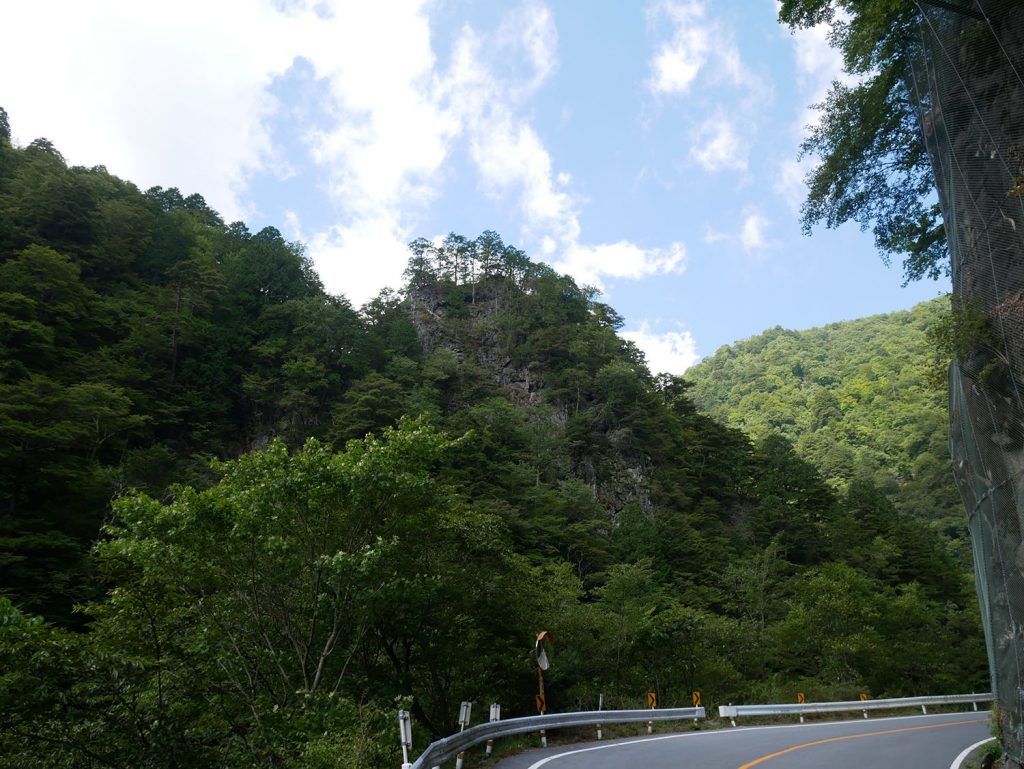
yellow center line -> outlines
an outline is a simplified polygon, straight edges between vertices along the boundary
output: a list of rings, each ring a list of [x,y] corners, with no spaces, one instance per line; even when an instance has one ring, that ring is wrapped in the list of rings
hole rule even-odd
[[[867,737],[941,728],[972,723],[980,723],[979,719],[971,719],[945,723],[861,733],[818,740],[795,745],[773,753],[762,756],[742,765],[737,769],[748,769],[771,759],[805,748],[840,741],[857,739]]]

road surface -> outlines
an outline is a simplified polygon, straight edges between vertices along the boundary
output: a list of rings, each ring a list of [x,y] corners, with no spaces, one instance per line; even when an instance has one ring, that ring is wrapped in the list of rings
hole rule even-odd
[[[763,727],[743,727],[589,743],[531,751],[500,761],[498,769],[682,769],[876,769],[946,769],[963,749],[990,736],[988,712],[962,712],[946,714]]]

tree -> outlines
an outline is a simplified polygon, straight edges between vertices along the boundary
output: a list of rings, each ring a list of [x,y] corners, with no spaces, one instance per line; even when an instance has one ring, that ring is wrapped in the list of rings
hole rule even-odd
[[[533,622],[548,617],[549,583],[559,575],[532,568],[511,550],[503,523],[466,502],[440,478],[445,455],[466,439],[451,439],[424,422],[405,420],[395,429],[351,443],[339,454],[313,440],[293,454],[281,442],[220,466],[221,481],[205,491],[179,486],[166,504],[140,494],[122,497],[94,556],[111,590],[87,608],[92,620],[88,633],[72,633],[28,617],[0,596],[0,748],[13,766],[274,767],[380,766],[394,759],[380,714],[401,699],[430,734],[449,734],[459,701],[490,696],[514,703],[514,673],[523,664]]]
[[[804,209],[806,224],[824,219],[830,226],[850,218],[873,226],[882,253],[904,252],[907,279],[941,273],[948,249],[956,310],[979,311],[976,333],[946,335],[968,342],[949,369],[953,469],[970,517],[971,532],[979,539],[977,568],[999,710],[1002,748],[1016,764],[1024,763],[1024,709],[1012,693],[1021,644],[997,640],[1022,623],[1022,610],[1009,596],[1019,590],[1004,566],[1021,547],[1021,504],[1018,496],[996,494],[1017,478],[1024,417],[1019,406],[1024,389],[1024,338],[1021,322],[1024,291],[1024,243],[1018,223],[1022,212],[1020,147],[1024,117],[1024,83],[1015,64],[1021,57],[1024,23],[1013,0],[975,0],[971,3],[844,0],[783,0],[779,18],[796,27],[832,20],[834,41],[842,48],[847,71],[861,78],[854,86],[833,85],[822,121],[804,147],[822,152],[823,162],[811,175],[810,193]],[[914,558],[927,563],[927,549],[916,548]],[[934,167],[934,185],[928,172],[929,160]]]
[[[914,106],[915,100],[907,77],[915,51],[919,13],[915,3],[862,0],[783,0],[779,12],[780,21],[797,30],[823,23],[831,23],[830,42],[842,51],[845,71],[854,78],[854,83],[834,82],[826,98],[818,107],[821,116],[802,146],[803,156],[818,156],[821,160],[808,176],[809,191],[801,213],[805,231],[822,222],[831,229],[851,220],[873,230],[876,245],[885,259],[902,254],[905,279],[937,278],[949,271],[946,237],[939,205],[934,199],[934,182],[931,165]]]

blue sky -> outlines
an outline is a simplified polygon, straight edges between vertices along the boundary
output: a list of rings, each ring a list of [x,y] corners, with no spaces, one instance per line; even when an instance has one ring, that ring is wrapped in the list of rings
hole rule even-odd
[[[798,329],[907,307],[948,290],[948,283],[925,282],[902,288],[899,266],[883,266],[868,235],[851,226],[802,236],[798,219],[805,168],[796,162],[800,140],[840,62],[820,29],[791,34],[777,23],[775,0],[660,0],[648,3],[605,0],[314,2],[228,0],[161,3],[33,0],[8,4],[0,40],[0,103],[9,113],[16,143],[46,135],[72,164],[101,165],[144,188],[157,185],[200,193],[229,220],[242,219],[254,230],[270,224],[307,246],[328,289],[361,304],[385,285],[399,286],[410,239],[490,230],[583,283],[598,286],[627,321],[623,333],[644,348],[653,369],[681,372],[698,357],[776,325]]]

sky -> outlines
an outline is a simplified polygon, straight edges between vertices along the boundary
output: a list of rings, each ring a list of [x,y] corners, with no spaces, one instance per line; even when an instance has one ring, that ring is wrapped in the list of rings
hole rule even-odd
[[[10,0],[0,30],[0,106],[7,110],[17,145],[46,136],[72,165],[101,166],[144,189],[156,185],[202,195],[228,221],[243,220],[253,232],[269,225],[305,245],[327,289],[361,305],[385,286],[400,287],[411,239],[495,230],[532,257],[599,289],[626,321],[621,333],[643,349],[652,370],[680,373],[704,355],[777,325],[797,330],[904,308],[949,291],[948,282],[923,281],[903,288],[900,265],[883,265],[869,234],[852,225],[803,235],[798,215],[812,158],[798,161],[800,143],[841,63],[821,28],[793,33],[776,22],[776,0],[536,0],[326,1],[282,0],[178,0],[168,3],[110,0]]]

